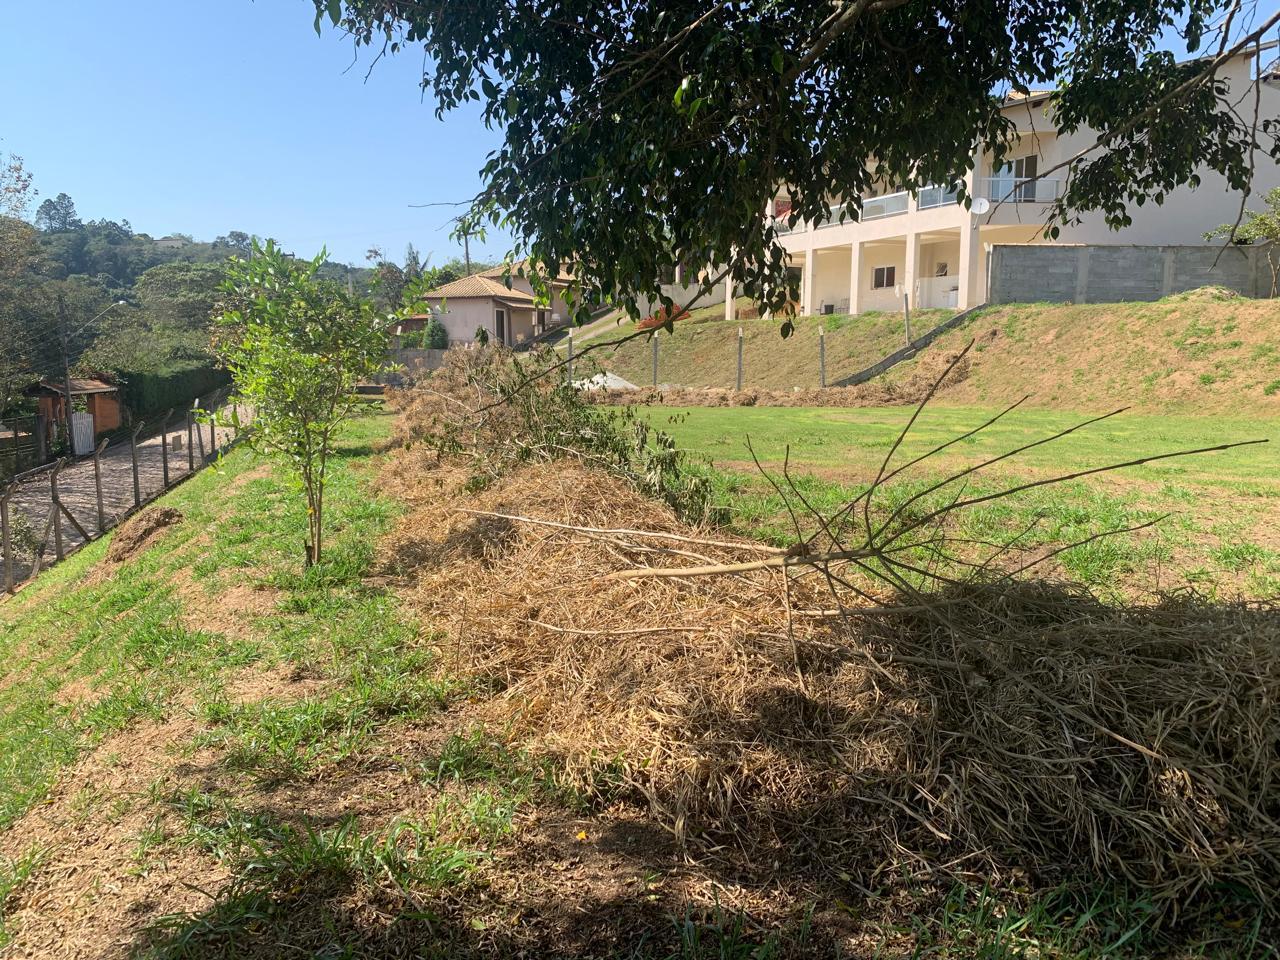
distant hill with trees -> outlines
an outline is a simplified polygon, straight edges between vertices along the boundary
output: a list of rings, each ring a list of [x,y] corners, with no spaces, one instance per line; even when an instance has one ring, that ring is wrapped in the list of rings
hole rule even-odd
[[[156,237],[135,230],[128,220],[83,220],[72,197],[63,191],[36,203],[32,177],[20,158],[0,155],[0,345],[0,417],[26,412],[31,405],[22,392],[37,379],[62,377],[62,334],[64,325],[73,375],[107,375],[120,384],[137,417],[187,402],[220,377],[210,347],[210,318],[221,299],[228,257],[249,255],[253,237],[246,231],[232,230],[207,242],[179,232]],[[412,246],[403,267],[380,255],[366,267],[325,261],[319,275],[350,286],[354,293],[396,307],[409,280],[430,272]],[[450,263],[434,270],[452,278],[459,265]]]

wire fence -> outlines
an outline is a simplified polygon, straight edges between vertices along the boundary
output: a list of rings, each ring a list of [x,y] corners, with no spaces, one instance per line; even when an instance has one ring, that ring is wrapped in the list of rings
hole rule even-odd
[[[228,419],[229,388],[197,401],[190,410],[167,412],[163,417],[136,423],[124,434],[100,438],[92,454],[78,460],[66,457],[14,477],[0,491],[0,584],[7,593],[13,593],[19,584],[109,531],[163,493],[196,473],[239,439],[236,428],[215,425]],[[206,413],[219,413],[210,420]]]
[[[41,436],[43,425],[36,415],[0,420],[0,479],[10,477],[35,467],[40,461],[40,454],[43,444]]]

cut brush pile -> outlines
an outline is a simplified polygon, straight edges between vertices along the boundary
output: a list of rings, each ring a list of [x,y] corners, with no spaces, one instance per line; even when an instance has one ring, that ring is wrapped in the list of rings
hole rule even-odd
[[[983,883],[1031,877],[1037,885],[1105,880],[1135,885],[1156,903],[1162,919],[1194,911],[1207,891],[1244,890],[1270,925],[1280,891],[1280,618],[1271,606],[1180,599],[1143,607],[1109,607],[1068,586],[1010,578],[923,576],[949,511],[965,505],[953,489],[943,508],[878,511],[874,495],[892,471],[840,516],[814,518],[821,532],[784,551],[683,521],[591,450],[511,458],[483,445],[496,396],[479,373],[426,384],[431,393],[402,397],[405,440],[440,436],[440,424],[414,421],[425,410],[450,409],[458,427],[443,459],[428,443],[410,443],[388,463],[383,482],[411,506],[382,560],[428,625],[442,630],[441,669],[469,674],[495,691],[479,710],[521,746],[559,758],[566,781],[590,794],[641,798],[665,825],[705,853],[736,848],[763,871],[782,871],[852,891],[887,887],[902,877],[957,876]],[[487,436],[527,445],[533,432],[505,426]]]

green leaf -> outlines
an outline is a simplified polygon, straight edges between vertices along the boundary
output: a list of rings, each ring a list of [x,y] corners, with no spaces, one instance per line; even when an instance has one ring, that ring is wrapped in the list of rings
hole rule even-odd
[[[690,78],[686,75],[682,80],[673,97],[673,104],[677,109],[681,107],[686,93],[690,86]]]
[[[784,61],[781,49],[775,49],[772,55],[771,62],[774,70],[777,74],[782,75],[784,71]]]
[[[327,9],[329,17],[333,25],[337,26],[341,20],[342,6],[341,0],[327,0]]]

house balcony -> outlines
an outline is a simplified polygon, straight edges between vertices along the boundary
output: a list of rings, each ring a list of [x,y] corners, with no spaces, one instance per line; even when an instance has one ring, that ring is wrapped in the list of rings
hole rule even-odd
[[[918,194],[917,209],[929,209],[944,206],[958,202],[958,190],[954,188],[946,188],[932,185],[922,189]]]
[[[909,194],[906,190],[864,200],[860,220],[864,222],[905,214],[908,210]]]
[[[1061,194],[1062,181],[1054,179],[1020,179],[1013,177],[988,177],[978,181],[978,195],[993,202],[1018,203],[1051,203],[1057,200]]]

